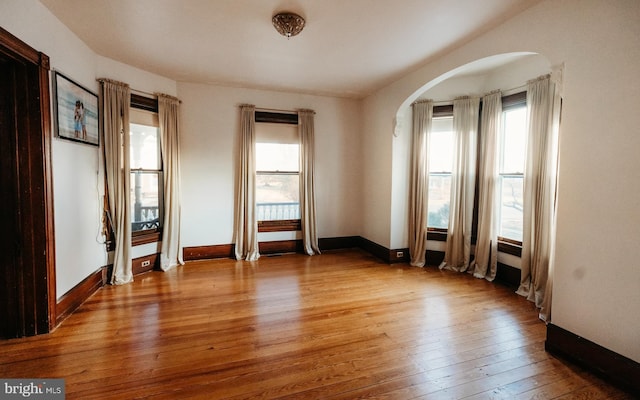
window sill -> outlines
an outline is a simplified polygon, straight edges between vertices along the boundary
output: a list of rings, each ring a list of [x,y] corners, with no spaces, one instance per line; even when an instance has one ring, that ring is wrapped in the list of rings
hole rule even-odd
[[[278,232],[297,231],[301,231],[301,219],[295,220],[281,220],[259,221],[258,224],[258,232]]]
[[[446,242],[447,233],[447,229],[435,228],[427,228],[427,240]]]
[[[498,238],[498,251],[504,253],[519,257],[521,257],[522,253],[522,243],[520,242],[514,241],[507,239],[502,238]]]
[[[132,234],[132,246],[136,246],[151,243],[158,242],[162,240],[162,231],[143,231],[137,232]]]
[[[522,251],[522,243],[517,241],[512,240],[503,238],[498,238],[498,252],[509,254],[517,257],[521,257]],[[434,241],[442,242],[446,242],[447,234],[446,229],[434,228],[427,228],[427,240]],[[472,237],[472,243],[475,243],[476,239],[475,237]]]

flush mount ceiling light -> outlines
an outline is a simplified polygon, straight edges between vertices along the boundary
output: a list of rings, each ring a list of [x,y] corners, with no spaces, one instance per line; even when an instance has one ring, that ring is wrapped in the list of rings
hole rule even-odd
[[[300,16],[294,13],[288,12],[282,12],[273,16],[272,22],[276,30],[282,35],[289,38],[298,34],[301,32],[305,25],[305,20]]]

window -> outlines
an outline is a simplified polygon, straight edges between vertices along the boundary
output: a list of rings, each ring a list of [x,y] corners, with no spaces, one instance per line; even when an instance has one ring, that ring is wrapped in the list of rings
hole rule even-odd
[[[428,168],[429,172],[428,205],[428,220],[427,224],[428,228],[438,230],[447,230],[449,221],[449,209],[451,185],[451,178],[453,162],[453,143],[454,137],[452,116],[447,116],[443,117],[434,117],[432,121],[432,128],[429,139],[429,164]]]
[[[132,236],[138,236],[157,233],[161,231],[163,216],[163,176],[157,112],[142,109],[136,106],[132,95],[132,107],[130,111],[130,197]]]
[[[130,121],[130,197],[132,236],[132,246],[161,241],[163,215],[163,181],[158,116],[158,108],[157,99],[131,94]],[[105,219],[105,230],[107,248],[110,252],[115,248],[114,236],[109,215]],[[109,203],[108,196],[104,197],[104,209],[109,211]]]
[[[256,122],[256,207],[259,231],[288,231],[300,229],[299,185],[300,181],[299,168],[299,150],[298,126],[290,123],[262,123]]]
[[[526,140],[526,105],[521,103],[516,106],[505,108],[503,112],[502,131],[500,137],[499,158],[500,162],[499,169],[500,198],[499,217],[499,239],[522,243],[523,231],[523,192]]]

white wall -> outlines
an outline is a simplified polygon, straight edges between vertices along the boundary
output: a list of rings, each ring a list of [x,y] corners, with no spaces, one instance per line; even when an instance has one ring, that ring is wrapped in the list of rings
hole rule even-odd
[[[182,211],[182,242],[185,247],[233,243],[233,232],[235,172],[239,130],[239,105],[245,103],[254,104],[258,108],[289,110],[308,108],[315,110],[316,188],[319,238],[358,235],[360,224],[361,185],[360,107],[358,101],[327,97],[189,83],[178,83],[178,94],[182,101],[181,113]],[[262,235],[259,240],[294,239],[295,234]]]
[[[56,266],[56,282],[58,298],[99,268],[107,264],[108,260],[101,232],[103,182],[99,148],[62,139],[54,138],[52,146]],[[146,91],[159,91],[169,94],[176,94],[175,82],[113,61],[97,55],[90,49],[37,0],[3,0],[0,4],[0,25],[15,36],[50,57],[51,68],[63,74],[96,94],[100,91],[96,78],[107,77],[127,82],[134,88]],[[134,257],[155,252],[154,244],[134,248]]]
[[[369,122],[364,133],[365,145],[374,155],[364,158],[364,170],[369,171],[362,193],[376,193],[382,198],[390,198],[395,188],[387,173],[381,173],[381,180],[373,180],[374,172],[383,169],[378,163],[386,163],[386,171],[393,169],[390,125],[400,106],[409,98],[423,92],[427,83],[458,67],[482,58],[499,54],[524,51],[538,53],[547,58],[553,67],[565,63],[563,116],[560,137],[560,171],[558,201],[558,234],[554,276],[553,323],[634,360],[640,361],[640,317],[640,271],[634,250],[640,237],[640,211],[637,206],[640,193],[640,158],[635,154],[640,145],[640,136],[633,134],[640,125],[640,118],[634,98],[640,93],[639,69],[640,61],[640,2],[619,0],[609,2],[577,0],[542,2],[465,45],[411,73],[364,100],[364,119]],[[398,235],[390,219],[380,224],[363,224],[363,235],[386,246],[397,241],[391,235]],[[364,202],[365,219],[376,215],[395,215],[387,202]]]

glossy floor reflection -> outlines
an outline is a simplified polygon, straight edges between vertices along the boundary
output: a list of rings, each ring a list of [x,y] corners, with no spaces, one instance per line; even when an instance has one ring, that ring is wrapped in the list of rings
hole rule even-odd
[[[593,376],[544,352],[545,328],[532,304],[513,293],[511,289],[466,275],[432,268],[413,268],[406,265],[388,265],[359,250],[328,252],[318,256],[290,255],[263,257],[254,263],[223,260],[192,262],[166,273],[152,272],[137,277],[132,285],[102,288],[50,335],[1,342],[0,377],[65,378],[68,399],[198,398],[207,399],[287,398],[318,399],[385,398],[389,399],[490,398],[631,398]]]

